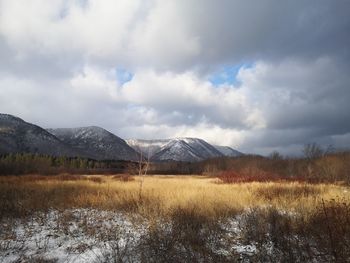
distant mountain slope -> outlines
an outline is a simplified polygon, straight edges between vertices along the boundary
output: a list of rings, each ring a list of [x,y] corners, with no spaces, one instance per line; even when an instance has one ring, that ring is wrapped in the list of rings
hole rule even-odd
[[[66,156],[76,156],[81,154],[61,141],[56,137],[40,127],[30,123],[28,123],[17,117],[6,114],[0,114],[0,154],[15,153],[36,153],[57,156],[65,155]]]
[[[202,157],[203,158],[208,158],[217,157],[222,155],[220,151],[219,151],[214,147],[210,144],[202,139],[194,138],[184,138],[180,139],[182,140],[188,144],[195,149],[196,149],[196,152],[200,154]]]
[[[180,138],[161,140],[128,140],[127,142],[115,135],[102,128],[94,126],[78,128],[67,128],[51,129],[45,130],[40,127],[8,114],[0,114],[0,154],[15,153],[36,153],[57,156],[64,156],[92,158],[98,160],[125,160],[138,161],[140,156],[138,152],[142,152],[144,158],[150,158],[151,161],[186,161],[191,162],[204,160],[210,158],[225,156],[237,156],[243,154],[231,148],[223,146],[214,146],[201,139],[195,138]]]
[[[127,140],[130,146],[132,146],[135,150],[142,151],[144,156],[148,156],[148,152],[152,161],[166,161],[170,160],[179,161],[188,161],[190,162],[203,160],[205,159],[223,156],[224,155],[214,147],[208,143],[201,139],[195,138],[174,138],[176,139],[160,140]]]
[[[236,157],[244,155],[243,153],[233,149],[234,148],[232,148],[228,146],[224,146],[212,145],[219,151],[223,154],[223,155],[231,157]]]
[[[126,160],[130,160],[137,161],[139,154],[127,144],[124,140],[102,128],[94,126],[89,126],[91,127],[71,128],[48,129],[48,131],[57,137],[65,143],[94,159],[100,160],[107,159]]]
[[[169,139],[159,140],[154,140],[134,139],[128,139],[126,141],[128,145],[138,152],[142,152],[142,155],[146,158],[151,157],[162,149],[163,146],[167,144],[170,140]]]

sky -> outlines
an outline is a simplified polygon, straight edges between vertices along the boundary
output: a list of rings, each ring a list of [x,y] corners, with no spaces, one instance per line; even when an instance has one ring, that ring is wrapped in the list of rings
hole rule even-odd
[[[46,128],[100,126],[123,138],[139,138],[148,139],[182,137],[198,137],[214,144],[230,146],[241,151],[266,155],[275,150],[288,155],[300,153],[305,144],[315,142],[324,146],[332,145],[336,148],[350,147],[350,0],[243,0],[0,0],[0,112],[12,114]]]

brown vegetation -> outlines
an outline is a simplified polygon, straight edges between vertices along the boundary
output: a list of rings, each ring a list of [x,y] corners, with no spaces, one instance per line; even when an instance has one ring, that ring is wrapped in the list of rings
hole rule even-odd
[[[251,156],[246,156],[237,158],[210,160],[205,163],[205,170],[210,174],[215,174],[225,183],[251,182],[280,181],[293,181],[315,183],[341,183],[350,184],[350,153],[338,153],[325,155],[312,159],[308,158],[292,159],[279,159]]]
[[[103,243],[109,242],[108,254],[101,255],[100,261],[132,262],[137,258],[147,258],[146,262],[344,262],[350,262],[350,222],[349,153],[327,154],[313,157],[311,153],[307,159],[284,159],[275,153],[271,158],[252,156],[216,159],[194,164],[168,163],[160,164],[164,168],[169,164],[171,169],[178,168],[184,171],[188,168],[193,171],[200,168],[205,175],[197,176],[189,175],[185,176],[151,175],[140,177],[125,172],[114,175],[85,175],[68,173],[46,176],[42,175],[4,176],[0,177],[0,252],[5,251],[16,238],[14,222],[21,222],[24,228],[31,229],[34,221],[41,225],[48,224],[47,215],[56,210],[55,232],[68,237],[77,235],[78,230],[91,238]],[[142,229],[138,235],[127,233],[119,226],[113,227],[113,214],[121,214],[133,222],[134,226]],[[29,262],[33,261],[54,262],[39,255],[33,257],[23,254],[19,261]],[[91,245],[80,243],[68,248],[75,254],[91,249]],[[37,240],[38,248],[48,248],[48,240]],[[20,248],[27,241],[22,239],[16,241]],[[77,230],[72,231],[72,225],[77,223]],[[149,169],[155,171],[154,163]],[[140,183],[142,179],[142,192],[140,192]],[[121,246],[121,240],[127,245]],[[80,212],[85,209],[89,212]]]
[[[130,182],[135,180],[135,178],[129,174],[122,174],[118,175],[114,175],[112,178],[115,180],[121,181],[124,182]]]
[[[273,207],[267,208],[256,208],[245,214],[239,225],[241,231],[243,244],[250,244],[254,241],[258,252],[249,258],[254,262],[349,262],[350,256],[350,232],[349,223],[350,217],[349,202],[344,203],[338,198],[337,200],[323,201],[319,202],[313,211],[308,213],[298,213],[290,215]]]
[[[55,175],[64,173],[75,174],[104,174],[127,173],[136,173],[138,168],[138,163],[129,161],[105,160],[101,161],[81,158],[63,157],[59,157],[35,154],[21,153],[23,154],[11,154],[0,156],[0,175],[17,175],[30,174],[51,175]]]
[[[283,180],[315,183],[326,182],[330,183],[341,182],[346,184],[350,183],[350,152],[338,153],[324,153],[314,145],[305,147],[305,158],[283,158],[279,153],[272,153],[270,157],[252,156],[244,156],[233,158],[216,158],[200,162],[191,163],[183,162],[173,162],[149,163],[147,174],[200,174],[204,175],[217,176],[225,183],[254,182],[276,181]],[[72,174],[131,174],[136,175],[140,171],[138,163],[122,161],[99,161],[76,158],[54,157],[29,154],[15,154],[0,157],[0,174],[5,175],[37,174],[46,175],[67,173]],[[144,166],[149,162],[141,164]]]
[[[120,176],[65,175],[56,176],[14,176],[0,177],[0,191],[2,203],[0,207],[0,223],[19,219],[23,222],[31,218],[42,218],[39,213],[46,214],[50,211],[60,211],[57,224],[57,229],[70,236],[71,222],[78,219],[68,211],[72,209],[91,209],[122,213],[126,215],[138,225],[144,225],[142,236],[138,239],[135,250],[119,247],[118,227],[113,233],[102,225],[98,228],[89,221],[104,222],[111,220],[97,213],[93,214],[89,213],[81,219],[80,228],[87,234],[104,242],[112,242],[114,247],[112,259],[129,257],[132,263],[133,255],[139,253],[148,258],[148,262],[233,262],[243,260],[250,262],[306,262],[315,260],[319,262],[346,262],[350,254],[349,245],[350,195],[348,186],[325,184],[313,184],[283,181],[275,182],[256,182],[233,184],[218,184],[216,178],[199,176],[145,176],[141,200],[139,196],[139,177],[131,181]],[[231,250],[236,246],[254,246],[254,253]],[[83,245],[74,247],[75,251],[85,250],[89,248]],[[230,225],[231,220],[238,223],[235,228]],[[3,234],[12,232],[3,228]],[[217,253],[222,249],[226,250],[225,254]],[[11,226],[7,222],[3,226]],[[130,236],[131,241],[136,237]]]
[[[145,176],[141,202],[138,198],[140,178],[127,176],[105,176],[71,175],[64,174],[57,176],[12,176],[0,177],[0,187],[1,199],[5,203],[0,207],[2,216],[19,216],[38,211],[44,211],[48,209],[67,209],[79,207],[90,207],[98,209],[115,210],[120,210],[128,212],[137,212],[150,217],[157,215],[167,216],[172,214],[173,210],[177,208],[190,209],[194,207],[199,214],[208,217],[221,217],[231,215],[254,206],[261,206],[272,205],[283,210],[297,209],[301,205],[308,211],[312,211],[321,200],[332,200],[340,197],[349,198],[346,186],[326,184],[310,184],[295,182],[269,182],[261,183],[257,182],[236,184],[217,184],[217,179],[211,177],[191,176]]]

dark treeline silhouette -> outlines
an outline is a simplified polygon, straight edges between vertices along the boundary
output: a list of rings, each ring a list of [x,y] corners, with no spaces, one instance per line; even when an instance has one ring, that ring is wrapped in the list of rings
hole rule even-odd
[[[20,153],[22,154],[9,154],[0,156],[0,175],[9,175],[32,174],[36,173],[44,175],[66,173],[86,173],[90,174],[97,173],[130,173],[136,170],[139,164],[133,162],[109,160],[99,161],[90,159],[66,157],[59,157],[35,154]]]

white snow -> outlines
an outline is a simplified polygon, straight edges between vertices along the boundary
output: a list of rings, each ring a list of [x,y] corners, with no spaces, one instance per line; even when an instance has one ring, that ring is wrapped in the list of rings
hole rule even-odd
[[[3,219],[0,223],[0,262],[4,263],[25,262],[34,262],[38,259],[53,260],[59,263],[115,262],[119,259],[123,262],[141,262],[141,252],[136,250],[138,245],[148,233],[150,224],[146,220],[136,216],[132,218],[120,212],[104,211],[83,208],[79,209],[61,211],[53,210],[47,213],[38,213],[26,219],[7,220]],[[258,252],[253,239],[251,243],[241,243],[242,234],[240,226],[249,210],[220,223],[226,237],[219,243],[209,245],[214,253],[227,256],[237,253],[242,257],[249,257]],[[166,220],[160,222],[158,226],[169,234],[172,230],[172,224]],[[273,254],[273,248],[272,244],[266,244],[270,249]]]
[[[12,226],[6,233],[6,223],[2,222],[0,236],[0,262],[6,263],[22,261],[40,256],[45,259],[55,259],[58,263],[69,262],[104,262],[113,257],[114,259],[116,253],[126,249],[134,243],[138,241],[143,230],[141,226],[134,226],[126,216],[120,213],[87,209],[77,209],[62,212],[56,211],[52,211],[46,214],[39,213],[27,220],[22,221],[18,220],[12,221]],[[117,255],[122,258],[123,254]]]
[[[144,140],[132,139],[126,140],[129,145],[137,151],[141,151],[145,156],[149,156],[155,160],[163,160],[186,161],[198,161],[206,159],[215,157],[222,156],[221,152],[219,151],[213,146],[201,139],[196,138],[184,137],[177,137],[177,138],[161,140]]]

